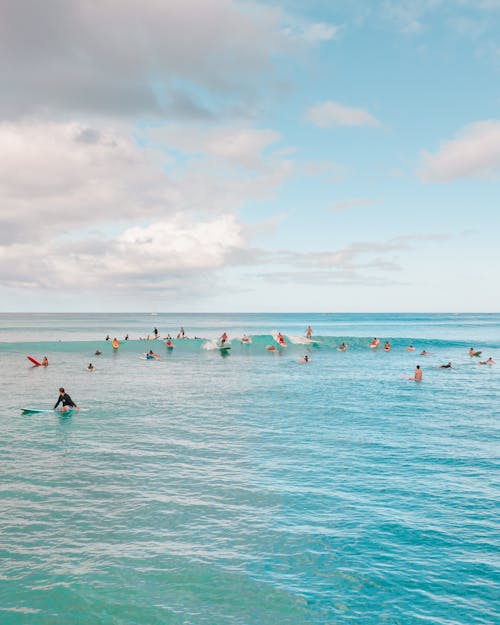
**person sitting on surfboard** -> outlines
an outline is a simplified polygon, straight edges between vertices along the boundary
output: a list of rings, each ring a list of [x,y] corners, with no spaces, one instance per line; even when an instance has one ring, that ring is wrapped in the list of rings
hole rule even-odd
[[[476,357],[480,355],[481,353],[481,351],[479,351],[473,350],[475,349],[471,347],[468,352],[470,357]]]
[[[95,368],[92,363],[89,363],[87,367],[85,368],[89,371],[94,371],[95,369]]]
[[[413,345],[409,345],[406,349],[406,351],[414,351],[415,349]]]
[[[48,358],[45,355],[41,363],[41,366],[48,366],[49,364]]]
[[[391,346],[389,341],[386,341],[385,346],[384,344],[384,349],[385,351],[389,351],[391,350]]]
[[[306,330],[306,332],[305,334],[307,339],[311,339],[312,334],[312,330],[310,326],[311,325],[309,325]]]
[[[414,375],[412,378],[408,378],[408,380],[413,381],[421,381],[422,379],[422,370],[420,369],[420,365],[416,365],[416,369],[415,370]]]
[[[370,343],[370,348],[377,348],[380,342],[375,336]]]
[[[338,351],[345,351],[347,348],[347,344],[346,346],[345,342],[342,342],[338,348]]]
[[[53,409],[56,410],[59,404],[62,403],[61,412],[65,412],[72,408],[79,410],[78,406],[74,403],[70,396],[66,393],[64,388],[60,386],[59,391],[59,397]]]

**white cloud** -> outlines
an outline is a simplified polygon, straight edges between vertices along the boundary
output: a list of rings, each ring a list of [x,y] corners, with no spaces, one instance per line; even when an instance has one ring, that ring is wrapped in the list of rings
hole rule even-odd
[[[354,199],[346,200],[337,202],[333,204],[329,209],[333,212],[341,212],[349,208],[361,206],[365,206],[374,204],[374,200],[365,198],[356,198]]]
[[[323,23],[320,22],[309,25],[304,31],[303,38],[308,42],[313,44],[318,42],[327,41],[334,39],[338,35],[339,28],[331,24]]]
[[[500,120],[485,120],[468,125],[459,132],[456,138],[443,143],[438,151],[433,154],[424,151],[422,158],[424,164],[420,175],[425,182],[441,182],[468,177],[488,177],[495,178],[500,176]]]
[[[323,128],[337,126],[366,126],[377,127],[381,125],[379,121],[364,109],[348,107],[333,101],[327,101],[309,108],[306,115],[309,120],[316,125]]]
[[[147,134],[155,141],[160,141],[162,145],[168,148],[174,148],[186,154],[202,154],[217,157],[229,162],[251,168],[261,167],[263,163],[262,151],[270,145],[280,139],[280,135],[275,131],[268,129],[241,128],[233,126],[222,126],[211,128],[197,126],[193,127],[166,126],[158,129],[150,129]]]

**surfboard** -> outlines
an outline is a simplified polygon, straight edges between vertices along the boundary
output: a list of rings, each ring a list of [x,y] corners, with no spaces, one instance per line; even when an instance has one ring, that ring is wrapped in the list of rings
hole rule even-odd
[[[227,351],[231,349],[231,346],[220,346],[219,348],[221,352]]]
[[[27,414],[25,415],[31,414],[48,413],[55,412],[52,410],[45,409],[29,408],[21,408],[22,415],[23,414]]]
[[[34,359],[32,356],[29,355],[25,357],[36,366],[41,366],[41,363]]]

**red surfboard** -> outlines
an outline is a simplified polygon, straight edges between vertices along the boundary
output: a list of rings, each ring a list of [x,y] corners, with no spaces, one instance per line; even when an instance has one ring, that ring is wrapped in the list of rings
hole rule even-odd
[[[36,360],[32,357],[28,355],[29,356],[26,356],[28,360],[34,364],[36,366],[41,366],[41,363]]]

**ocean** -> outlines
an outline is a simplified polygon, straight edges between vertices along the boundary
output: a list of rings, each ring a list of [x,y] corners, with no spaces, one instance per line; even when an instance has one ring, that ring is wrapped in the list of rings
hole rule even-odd
[[[463,625],[500,623],[500,314],[195,314],[130,313],[124,314],[0,314],[0,624],[5,625],[278,625],[312,624]],[[21,407],[51,409],[62,385],[81,409],[67,415],[56,412],[22,415]],[[143,340],[157,328],[161,337],[174,336],[173,350],[167,350],[163,340]],[[217,348],[216,339],[226,330],[232,347],[225,355]],[[26,356],[48,357],[49,367],[32,367]],[[418,363],[423,371],[422,383],[409,382]],[[149,348],[160,355],[160,361],[140,359]],[[283,333],[287,346],[279,349],[272,334]],[[303,340],[307,325],[313,328],[313,343]],[[114,351],[106,336],[119,338],[120,348]],[[367,347],[374,335],[382,342],[377,350]],[[244,333],[253,340],[247,346],[238,340]],[[467,355],[470,347],[482,352],[479,358]],[[175,340],[182,325],[188,338]],[[490,355],[498,365],[480,365]],[[392,347],[388,353],[381,348],[387,339]],[[91,361],[96,369],[92,374],[84,368]],[[336,349],[341,342],[348,344],[345,353]],[[451,360],[452,369],[437,368]]]

